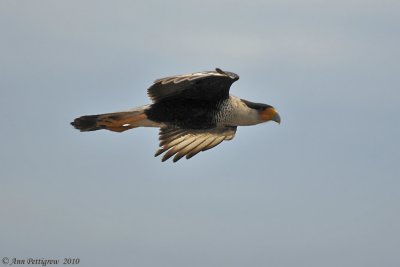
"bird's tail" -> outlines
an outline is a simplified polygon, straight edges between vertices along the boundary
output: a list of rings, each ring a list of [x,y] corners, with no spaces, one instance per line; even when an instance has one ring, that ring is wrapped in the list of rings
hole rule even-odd
[[[148,105],[126,111],[110,113],[94,115],[88,115],[77,118],[70,124],[82,132],[87,131],[93,131],[102,129],[106,129],[112,131],[118,132],[122,132],[129,129],[142,126],[155,126],[154,123],[148,120],[145,111],[148,107]]]

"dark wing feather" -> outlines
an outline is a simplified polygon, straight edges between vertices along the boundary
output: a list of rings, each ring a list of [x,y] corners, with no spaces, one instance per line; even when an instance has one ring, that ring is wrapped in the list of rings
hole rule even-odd
[[[174,155],[173,161],[175,162],[185,156],[188,159],[200,152],[213,148],[225,140],[230,140],[234,138],[237,127],[228,127],[198,130],[190,129],[185,129],[169,127],[160,128],[160,149],[156,152],[155,157],[165,152],[166,152],[161,161],[165,161]]]
[[[239,79],[239,76],[231,72],[226,72],[217,68],[216,71],[210,71],[187,74],[168,77],[156,80],[152,86],[148,90],[148,94],[153,102],[158,102],[164,99],[171,98],[202,99],[208,100],[223,99],[229,97],[229,90],[232,83]]]

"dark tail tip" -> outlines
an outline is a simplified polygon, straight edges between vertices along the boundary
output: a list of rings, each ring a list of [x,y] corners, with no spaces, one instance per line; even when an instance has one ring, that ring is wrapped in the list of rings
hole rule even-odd
[[[82,131],[93,131],[101,129],[103,129],[103,127],[99,126],[97,126],[97,123],[99,115],[86,115],[88,116],[83,116],[75,119],[71,124],[74,128],[79,130]]]

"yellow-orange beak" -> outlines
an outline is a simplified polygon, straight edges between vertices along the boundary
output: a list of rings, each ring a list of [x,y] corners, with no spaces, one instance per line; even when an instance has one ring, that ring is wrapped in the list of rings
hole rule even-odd
[[[278,113],[273,107],[269,107],[259,113],[260,117],[261,120],[266,122],[267,121],[272,121],[270,120],[277,122],[279,125],[281,121],[281,119]]]

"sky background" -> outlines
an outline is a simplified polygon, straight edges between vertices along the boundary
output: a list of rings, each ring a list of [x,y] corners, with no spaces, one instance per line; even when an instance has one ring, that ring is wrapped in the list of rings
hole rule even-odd
[[[0,0],[0,111],[2,124],[0,134],[0,258],[80,258],[80,266],[130,266],[201,267],[205,266],[344,267],[400,266],[400,74],[400,2],[396,0],[341,0],[177,1],[146,0],[132,1],[73,0],[45,1]],[[251,101],[268,103],[276,107],[282,118],[282,124],[268,123],[250,127],[239,127],[235,139],[188,160],[163,162],[153,156],[158,147],[158,130],[147,128],[134,129],[120,134],[106,131],[81,133],[70,126],[70,121],[82,115],[117,111],[149,103],[146,90],[157,77],[214,69],[216,67],[237,73],[242,77],[231,87],[231,93]]]

